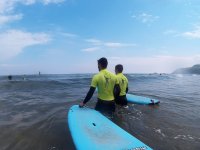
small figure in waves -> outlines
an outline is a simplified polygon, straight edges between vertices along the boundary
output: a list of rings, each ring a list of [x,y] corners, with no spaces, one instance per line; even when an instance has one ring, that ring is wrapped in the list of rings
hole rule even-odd
[[[8,80],[12,80],[12,75],[9,75],[8,78]]]

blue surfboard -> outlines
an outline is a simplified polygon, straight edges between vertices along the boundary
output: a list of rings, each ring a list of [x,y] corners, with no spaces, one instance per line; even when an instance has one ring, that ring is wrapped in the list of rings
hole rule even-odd
[[[72,138],[77,149],[78,150],[152,150],[151,148],[136,138],[131,135],[127,132],[115,124],[96,110],[84,107],[85,108],[79,108],[79,105],[75,105],[70,108],[68,115],[68,121],[69,127],[72,137]]]
[[[131,94],[127,94],[126,97],[127,97],[127,101],[133,103],[145,105],[151,105],[158,104],[161,102],[159,100],[155,99],[148,98],[146,97],[138,96]]]

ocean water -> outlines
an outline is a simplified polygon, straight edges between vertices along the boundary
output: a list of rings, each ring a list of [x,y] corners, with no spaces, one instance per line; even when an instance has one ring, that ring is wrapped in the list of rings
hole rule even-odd
[[[8,81],[6,76],[0,76],[0,150],[76,150],[68,128],[67,119],[67,114],[70,107],[75,104],[79,104],[80,101],[83,100],[89,88],[92,74],[72,74],[70,75],[28,75],[23,79],[24,76],[14,76],[12,81]],[[150,106],[129,104],[129,109],[118,108],[116,114],[112,120],[118,125],[151,147],[156,150],[200,150],[200,76],[196,75],[146,74],[128,74],[129,84],[129,93],[152,98],[159,99],[161,103],[157,106]],[[94,108],[97,98],[95,93],[92,99],[88,102],[88,106]]]

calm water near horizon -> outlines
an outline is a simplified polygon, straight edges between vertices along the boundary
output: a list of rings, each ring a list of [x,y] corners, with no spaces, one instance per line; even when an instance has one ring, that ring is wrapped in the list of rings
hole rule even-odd
[[[89,88],[92,74],[71,74],[66,75],[26,75],[24,81],[22,76],[14,76],[12,81],[8,81],[6,76],[0,76],[0,150],[75,150],[75,148],[69,131],[67,121],[67,114],[69,109],[72,105],[77,104],[84,98]],[[156,150],[200,150],[200,75],[185,75],[165,74],[161,75],[157,74],[128,74],[129,84],[129,93],[159,99],[161,103],[157,106],[149,106],[129,104],[129,109],[118,109],[115,116],[112,120],[119,126],[151,147]],[[94,108],[96,101],[96,93],[88,104],[88,106]]]

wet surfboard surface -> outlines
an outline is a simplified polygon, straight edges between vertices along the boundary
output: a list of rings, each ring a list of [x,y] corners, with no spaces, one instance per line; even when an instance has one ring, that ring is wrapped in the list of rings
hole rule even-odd
[[[127,100],[128,102],[133,103],[145,105],[151,105],[158,104],[161,102],[159,100],[155,99],[153,99],[141,96],[137,96],[132,94],[126,94]]]
[[[81,108],[80,109],[78,105],[73,105],[70,109],[68,113],[68,123],[72,138],[77,149],[78,150],[152,150],[151,148],[118,126],[107,118],[97,111],[96,110],[84,107],[85,108]]]

